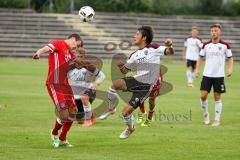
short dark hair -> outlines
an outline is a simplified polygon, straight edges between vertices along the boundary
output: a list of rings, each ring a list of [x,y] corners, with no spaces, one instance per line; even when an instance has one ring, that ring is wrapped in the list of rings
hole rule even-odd
[[[83,47],[83,41],[80,36],[81,35],[75,33],[70,35],[69,34],[68,39],[75,38],[77,42],[78,41],[81,41],[81,46],[79,47]]]
[[[80,47],[76,49],[76,53],[83,55],[87,54],[86,53],[86,50],[84,48]]]
[[[211,30],[213,28],[217,28],[221,29],[222,28],[220,24],[214,24],[210,26]]]
[[[146,43],[147,45],[151,43],[153,39],[154,33],[153,28],[150,26],[143,26],[137,29],[139,30],[137,31],[141,32],[142,36],[142,37],[146,37]]]

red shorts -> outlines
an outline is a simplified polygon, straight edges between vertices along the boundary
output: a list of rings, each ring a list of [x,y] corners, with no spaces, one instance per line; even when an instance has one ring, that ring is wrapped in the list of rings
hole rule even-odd
[[[75,103],[72,90],[70,86],[68,85],[49,84],[48,84],[46,84],[47,89],[50,96],[57,110],[58,111],[59,111],[71,108],[74,109],[78,108],[77,107]]]
[[[158,80],[155,85],[154,85],[152,90],[149,96],[149,97],[154,98],[158,97],[160,94],[160,90],[162,83],[160,80]]]

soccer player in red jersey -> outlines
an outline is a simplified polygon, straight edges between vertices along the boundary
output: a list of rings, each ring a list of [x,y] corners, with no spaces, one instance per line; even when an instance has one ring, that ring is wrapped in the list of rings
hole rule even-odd
[[[53,40],[47,45],[40,49],[33,55],[33,59],[39,59],[43,54],[48,54],[48,63],[49,67],[48,70],[48,74],[46,82],[46,86],[49,94],[55,106],[57,116],[61,121],[56,120],[55,125],[51,133],[52,146],[56,147],[63,146],[69,147],[73,146],[68,142],[66,138],[67,134],[71,127],[73,121],[77,112],[77,108],[74,100],[72,90],[67,80],[67,73],[72,67],[69,63],[76,57],[72,51],[78,47],[82,46],[83,42],[78,34],[72,34],[65,40]],[[58,130],[63,129],[58,137],[58,131]]]

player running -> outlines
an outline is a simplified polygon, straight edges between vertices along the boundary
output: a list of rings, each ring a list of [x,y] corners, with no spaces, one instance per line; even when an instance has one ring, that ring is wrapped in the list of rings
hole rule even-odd
[[[192,26],[191,35],[186,39],[184,43],[183,54],[183,60],[186,60],[187,69],[186,73],[187,79],[187,86],[190,87],[194,87],[193,83],[194,81],[195,75],[196,63],[199,56],[200,49],[202,48],[202,41],[200,37],[198,37],[198,30],[196,26]]]
[[[93,66],[89,67],[90,65],[86,66],[84,66],[80,69],[76,68],[70,71],[69,70],[68,76],[69,82],[72,88],[74,95],[74,99],[78,109],[78,112],[76,117],[78,122],[81,123],[84,118],[84,122],[83,126],[86,127],[90,126],[94,123],[95,117],[94,113],[92,112],[91,105],[94,100],[96,96],[96,91],[100,84],[102,84],[105,78],[105,76],[103,72],[97,68]],[[85,58],[85,50],[82,48],[80,48],[76,50],[76,55],[81,58]],[[97,77],[95,81],[93,80]]]
[[[130,71],[136,70],[136,74],[132,77],[125,77],[121,79],[114,80],[108,92],[109,106],[109,110],[105,113],[100,116],[100,119],[106,119],[110,115],[114,113],[116,109],[116,104],[118,100],[117,90],[121,90],[131,92],[132,96],[129,102],[124,108],[122,112],[123,117],[127,127],[120,135],[120,139],[125,139],[129,137],[131,133],[135,130],[134,118],[132,112],[144,102],[148,97],[155,82],[159,79],[160,69],[160,56],[173,54],[172,41],[169,39],[165,41],[166,46],[155,47],[157,48],[146,46],[151,43],[154,35],[152,27],[148,26],[143,26],[139,28],[134,37],[134,44],[138,46],[138,50],[131,54],[126,64],[119,65],[120,70],[123,74],[127,74]]]
[[[213,87],[214,96],[215,102],[215,118],[213,123],[212,126],[219,126],[220,124],[220,116],[222,111],[222,107],[221,94],[226,92],[225,83],[224,85],[225,67],[225,61],[227,57],[228,68],[227,69],[227,75],[229,78],[232,74],[233,68],[233,63],[232,52],[229,43],[228,43],[224,41],[220,38],[221,34],[221,25],[219,24],[215,24],[210,27],[211,29],[211,40],[205,43],[204,44],[197,62],[196,75],[199,76],[200,72],[200,67],[203,61],[204,56],[205,58],[205,65],[200,89],[201,91],[201,96],[200,100],[202,109],[203,111],[204,121],[205,125],[210,123],[210,119],[208,109],[208,102],[207,97],[210,92],[212,87]]]
[[[46,85],[49,95],[54,103],[56,112],[58,117],[60,118],[61,122],[55,121],[55,125],[51,133],[51,140],[53,147],[57,147],[61,146],[72,147],[72,145],[68,142],[67,138],[67,134],[71,127],[74,119],[77,112],[77,107],[74,101],[72,90],[67,80],[67,73],[71,68],[70,63],[75,57],[72,51],[73,50],[82,45],[82,40],[78,34],[72,34],[65,40],[53,40],[47,45],[40,49],[33,55],[33,59],[39,59],[43,55],[48,54],[48,74],[46,82]],[[62,127],[62,131],[58,137],[58,132]]]

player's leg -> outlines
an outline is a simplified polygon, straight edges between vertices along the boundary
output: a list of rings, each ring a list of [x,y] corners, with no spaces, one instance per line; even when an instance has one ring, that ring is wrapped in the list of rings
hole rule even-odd
[[[213,123],[212,126],[219,126],[220,124],[220,117],[222,112],[222,108],[221,93],[225,93],[226,91],[225,85],[224,83],[224,79],[223,77],[221,78],[214,78],[213,85],[214,92],[215,106],[215,118]]]
[[[85,94],[81,96],[81,100],[83,104],[83,107],[85,116],[84,120],[85,119],[83,126],[86,127],[91,126],[94,122],[94,120],[92,118],[93,114],[92,110],[89,96],[86,94]]]
[[[139,124],[143,122],[144,116],[146,113],[145,109],[144,102],[140,105],[140,108],[139,106],[140,112],[139,111],[138,116],[136,122],[137,123]]]
[[[201,94],[200,97],[200,103],[202,108],[204,120],[204,124],[208,125],[210,122],[210,115],[208,111],[208,101],[207,99],[208,93],[209,92],[202,90],[200,94]]]
[[[201,84],[200,91],[201,89],[200,96],[200,102],[203,113],[204,120],[204,124],[206,124],[206,125],[210,123],[210,116],[208,110],[208,99],[207,101],[208,94],[211,90],[212,84],[213,83],[211,78],[203,76],[203,78]]]
[[[213,123],[212,126],[219,126],[220,124],[220,118],[222,110],[222,104],[221,97],[221,93],[214,92],[215,106],[215,118]]]
[[[126,105],[128,106],[125,106],[122,112],[123,117],[124,121],[127,126],[125,130],[120,134],[120,139],[125,139],[129,137],[131,133],[133,133],[135,129],[134,119],[134,115],[133,117],[132,112],[136,109],[132,106],[130,105]]]
[[[143,122],[141,126],[150,126],[152,121],[153,115],[155,110],[156,102],[156,97],[149,97],[149,111],[148,112],[146,121],[144,123]]]
[[[145,122],[140,125],[143,126],[150,126],[152,121],[154,112],[155,110],[156,102],[156,98],[160,95],[160,91],[162,84],[163,77],[161,76],[159,80],[160,81],[157,81],[152,90],[149,97],[149,111]]]
[[[116,106],[118,101],[118,97],[117,90],[127,90],[127,87],[125,81],[123,79],[119,79],[112,82],[114,83],[112,84],[108,91],[108,101],[109,103],[108,110],[99,117],[102,120],[106,119],[109,116],[115,113],[116,111]]]
[[[192,87],[193,80],[192,77],[192,67],[191,60],[187,60],[186,64],[187,62],[186,66],[187,65],[186,75],[187,79],[187,85],[190,87]]]
[[[55,106],[55,112],[57,116],[57,118],[56,118],[54,127],[51,131],[50,135],[51,141],[52,146],[56,148],[59,147],[59,143],[58,132],[62,127],[62,123],[58,115],[57,107],[58,103],[58,101],[56,93],[53,85],[46,85],[48,93],[49,93],[49,95],[53,102]]]
[[[68,142],[67,138],[67,134],[69,131],[72,125],[72,124],[76,117],[77,112],[77,108],[73,100],[67,100],[63,103],[65,103],[66,108],[59,110],[59,116],[62,122],[63,126],[62,125],[62,130],[59,136],[59,146],[70,147],[72,147],[72,145]]]
[[[127,106],[125,106],[122,112],[122,113],[124,120],[124,121],[127,126],[127,128],[120,134],[120,138],[123,139],[124,139],[128,138],[135,129],[134,118],[134,116],[132,114],[133,111],[138,107],[149,97],[150,89],[150,84],[149,86],[141,91],[131,92],[133,93],[131,98]],[[129,89],[131,85],[130,84],[128,80],[127,82]],[[141,84],[136,82],[137,86],[141,86]],[[132,82],[136,81],[134,80],[134,78]],[[147,84],[142,84],[143,86]]]
[[[84,122],[84,115],[85,117],[84,112],[83,105],[81,99],[76,99],[74,100],[76,105],[78,109],[77,116],[76,114],[76,119],[78,123],[79,124],[83,124]]]
[[[192,87],[194,87],[194,83],[193,85],[194,81],[195,77],[196,77],[195,73],[196,65],[196,61],[192,61],[191,66],[191,73],[192,83]]]

